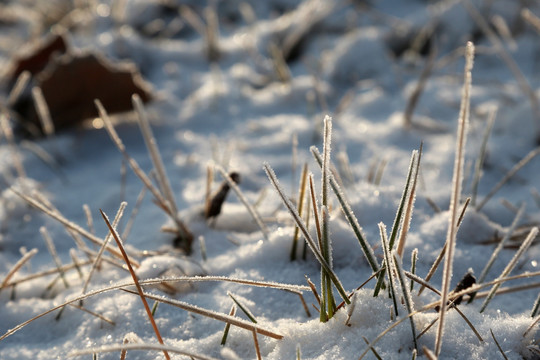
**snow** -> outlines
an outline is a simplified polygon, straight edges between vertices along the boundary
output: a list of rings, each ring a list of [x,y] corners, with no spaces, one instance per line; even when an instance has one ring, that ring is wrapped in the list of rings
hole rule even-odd
[[[471,2],[489,21],[496,16],[506,21],[514,42],[502,42],[539,98],[540,33],[519,15],[524,7],[540,17],[540,4],[535,2],[479,1],[405,1],[337,2],[331,5],[319,0],[216,1],[219,30],[219,59],[211,65],[205,57],[205,40],[177,10],[180,3],[190,7],[204,24],[206,2],[128,0],[121,2],[97,1],[68,33],[68,42],[74,49],[103,53],[113,61],[132,61],[152,87],[155,100],[145,106],[182,219],[195,237],[190,256],[173,247],[174,234],[160,231],[175,224],[146,193],[125,243],[140,280],[179,277],[179,281],[144,286],[145,291],[226,315],[234,304],[228,292],[252,313],[260,327],[283,336],[282,340],[256,334],[263,359],[290,359],[300,352],[302,359],[338,359],[375,358],[366,341],[385,359],[411,359],[414,345],[406,307],[400,301],[397,318],[386,289],[373,298],[374,279],[355,292],[351,302],[325,323],[319,322],[315,298],[305,283],[308,276],[320,292],[320,266],[308,248],[306,260],[289,261],[295,223],[263,170],[263,163],[272,167],[286,195],[296,200],[302,164],[307,163],[314,176],[315,194],[321,194],[321,171],[310,152],[311,145],[323,150],[323,118],[332,116],[332,159],[343,181],[343,191],[380,265],[384,260],[378,225],[382,221],[390,232],[406,179],[411,152],[424,142],[415,205],[403,257],[403,270],[410,270],[412,250],[418,249],[417,275],[424,279],[446,240],[457,125],[464,68],[463,49],[467,40],[473,40],[477,49],[472,76],[471,109],[461,205],[471,192],[474,169],[490,111],[498,108],[478,189],[480,202],[517,162],[538,146],[539,122],[515,77],[473,20],[464,4]],[[59,168],[49,166],[17,138],[26,178],[18,176],[12,148],[4,135],[0,140],[0,338],[0,359],[45,359],[90,358],[75,352],[123,345],[159,344],[139,297],[114,287],[133,289],[131,276],[109,252],[90,282],[88,292],[97,292],[82,301],[85,308],[106,318],[110,323],[70,305],[46,315],[11,333],[9,329],[79,296],[92,264],[81,247],[58,221],[33,208],[9,188],[53,205],[65,218],[104,239],[108,232],[98,209],[113,218],[123,199],[128,205],[118,231],[122,235],[143,185],[129,168],[122,181],[122,156],[103,128],[88,126],[61,131],[51,138],[32,140],[54,158]],[[540,223],[539,181],[540,157],[534,158],[503,186],[479,212],[470,204],[457,234],[451,290],[471,268],[478,277],[523,202],[526,210],[520,223],[521,235],[510,239],[487,275],[486,283],[499,276],[531,229]],[[539,333],[530,312],[539,293],[538,287],[497,295],[481,314],[482,297],[469,304],[466,297],[459,307],[483,338],[481,342],[456,310],[446,314],[440,359],[501,359],[491,331],[509,359],[538,359]],[[161,303],[154,316],[166,346],[209,358],[240,359],[257,358],[252,332],[232,325],[225,347],[220,344],[225,326],[223,322]],[[334,194],[330,191],[329,211],[333,269],[347,292],[352,292],[373,274]],[[0,64],[6,65],[33,35],[50,31],[40,11],[59,2],[34,9],[32,1],[20,0],[0,4]],[[240,190],[270,229],[267,240],[238,196],[231,190],[217,219],[204,219],[207,169],[215,164],[241,175]],[[435,65],[415,110],[411,129],[404,126],[403,114],[429,54],[397,51],[406,48],[428,23],[438,46]],[[153,166],[133,113],[110,115],[128,152],[148,174]],[[441,299],[428,289],[418,296],[419,284],[415,284],[412,298],[417,335],[439,315],[429,305]],[[298,33],[303,39],[287,60],[290,82],[279,82],[269,48]],[[536,238],[510,275],[539,272],[540,248]],[[66,287],[39,231],[46,227],[63,265],[86,264],[65,271]],[[312,317],[308,317],[298,294],[284,289],[239,283],[234,279],[287,284],[302,292]],[[435,350],[437,323],[418,339],[420,358],[424,358],[422,347]],[[161,350],[128,350],[128,359],[164,358]],[[34,248],[38,253],[3,283],[19,259]],[[0,109],[3,113],[10,88],[5,80],[0,84]],[[505,283],[502,287],[539,283],[533,276]],[[441,290],[442,265],[429,283]],[[98,359],[119,359],[119,350],[100,353]],[[383,165],[381,183],[367,181]],[[82,205],[89,206],[94,223],[91,230]],[[216,169],[212,191],[224,180]],[[88,250],[97,252],[100,248],[83,238]],[[311,236],[317,241],[313,217],[309,222]],[[250,321],[238,307],[235,317]],[[171,351],[171,358],[186,358]],[[337,304],[342,300],[334,289]]]

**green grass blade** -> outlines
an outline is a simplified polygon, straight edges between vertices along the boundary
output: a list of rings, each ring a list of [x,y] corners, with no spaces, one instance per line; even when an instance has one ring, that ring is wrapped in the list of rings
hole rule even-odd
[[[418,152],[414,150],[411,155],[407,178],[405,185],[394,221],[389,241],[389,250],[392,250],[395,243],[400,225],[403,221],[402,222],[405,207],[410,189],[411,180],[413,177],[413,172],[416,168],[415,164],[417,163],[417,156]],[[384,269],[379,276],[374,292],[374,296],[377,297],[384,283],[385,273]]]
[[[386,230],[385,226],[382,222],[378,224],[379,226],[380,234],[382,245],[384,252],[384,260],[388,267],[388,277],[390,288],[389,286],[390,295],[393,301],[395,315],[398,316],[399,314],[397,302],[397,293],[395,289],[395,281],[394,277],[395,271],[394,264],[391,259]]]
[[[328,173],[330,185],[336,196],[340,204],[342,210],[360,244],[366,258],[373,272],[377,272],[379,269],[379,265],[376,259],[372,248],[366,240],[358,221],[346,199],[344,194],[332,173]],[[311,147],[311,152],[320,166],[322,166],[322,158],[317,148],[315,147]]]
[[[264,169],[268,176],[272,184],[276,190],[298,226],[304,235],[305,239],[313,253],[321,265],[328,273],[337,290],[345,303],[350,304],[350,301],[346,292],[343,286],[336,275],[322,255],[307,228],[303,220],[299,215],[296,209],[289,199],[283,191],[272,168],[266,162],[264,165]]]
[[[229,292],[227,294],[242,311],[253,323],[257,323],[257,321],[251,311],[244,305],[239,301]]]
[[[411,268],[410,273],[414,275],[416,275],[416,266],[418,258],[418,249],[416,248],[412,251],[411,256]],[[410,290],[412,293],[414,286],[414,281],[411,280],[410,286]]]
[[[416,341],[416,332],[413,314],[414,310],[412,298],[410,293],[402,266],[401,262],[401,258],[397,252],[393,251],[392,255],[394,264],[399,282],[400,283],[406,307],[408,312],[410,321],[414,345],[415,349],[419,349]]]

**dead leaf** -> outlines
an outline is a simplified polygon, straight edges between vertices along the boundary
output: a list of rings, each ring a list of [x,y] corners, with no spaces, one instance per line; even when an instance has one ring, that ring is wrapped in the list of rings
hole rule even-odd
[[[130,63],[113,63],[104,57],[91,52],[81,53],[71,52],[53,59],[45,69],[35,76],[35,86],[40,87],[48,107],[56,130],[66,129],[80,123],[84,120],[98,116],[94,103],[94,99],[99,99],[110,114],[132,110],[131,98],[132,94],[138,94],[143,102],[148,102],[151,98],[150,86],[143,81],[134,64]],[[27,129],[32,128],[42,129],[32,100],[24,97],[13,107],[22,115],[23,127]]]
[[[37,74],[45,68],[53,54],[64,54],[67,50],[67,44],[63,35],[57,34],[31,45],[32,49],[27,51],[26,55],[15,56],[14,64],[10,76],[10,83],[13,84],[19,75],[24,71],[28,71],[33,75]]]

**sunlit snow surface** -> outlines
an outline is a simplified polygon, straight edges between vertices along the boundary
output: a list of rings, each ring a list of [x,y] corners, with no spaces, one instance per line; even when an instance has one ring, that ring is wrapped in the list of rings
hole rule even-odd
[[[340,172],[347,198],[380,263],[383,256],[377,223],[391,227],[404,186],[411,152],[424,143],[415,208],[402,263],[409,271],[411,251],[418,249],[417,274],[424,278],[446,240],[456,130],[463,79],[463,47],[468,39],[475,41],[476,49],[463,193],[463,199],[471,195],[473,175],[489,113],[498,107],[478,191],[479,202],[524,155],[535,149],[540,120],[534,118],[529,97],[460,1],[337,1],[332,6],[323,1],[213,1],[219,23],[219,60],[211,65],[205,57],[205,41],[185,17],[179,17],[178,4],[190,6],[196,19],[205,19],[206,1],[173,1],[167,7],[159,1],[126,0],[111,5],[106,1],[91,9],[69,32],[67,39],[73,48],[101,52],[113,60],[131,60],[154,89],[156,100],[146,107],[182,217],[195,236],[192,255],[187,258],[172,247],[173,236],[160,230],[173,224],[146,194],[125,243],[141,266],[136,271],[141,280],[163,276],[219,276],[306,286],[306,275],[320,288],[320,269],[309,249],[306,260],[289,261],[294,225],[261,167],[267,161],[292,199],[296,197],[302,164],[307,162],[320,193],[320,171],[308,150],[313,144],[322,150],[322,120],[326,114],[333,117],[332,160]],[[4,176],[0,196],[0,284],[23,254],[37,247],[38,252],[10,281],[57,267],[39,231],[46,226],[63,265],[89,260],[60,223],[26,205],[8,186],[30,194],[37,190],[68,219],[88,229],[83,203],[90,207],[97,236],[107,236],[99,208],[113,218],[122,200],[129,202],[119,230],[124,230],[143,184],[129,169],[122,187],[122,157],[103,128],[73,129],[35,142],[58,160],[59,170],[50,167],[26,147],[19,146],[28,180],[17,179],[12,154],[4,136],[0,143],[0,168]],[[347,306],[326,324],[319,321],[311,291],[302,290],[312,316],[308,318],[298,295],[287,291],[223,281],[200,281],[144,288],[148,291],[227,315],[234,303],[228,292],[253,314],[261,327],[284,336],[282,340],[257,335],[263,359],[293,359],[300,348],[301,359],[356,359],[367,349],[366,358],[375,358],[364,340],[371,341],[407,313],[401,304],[397,320],[387,292],[373,298],[374,281],[355,293],[351,318],[347,321]],[[0,342],[0,359],[65,359],[76,351],[124,343],[158,343],[139,297],[118,289],[84,299],[84,307],[113,321],[114,325],[71,306],[40,318]],[[490,329],[509,359],[538,358],[526,347],[538,345],[538,325],[523,336],[532,323],[531,310],[540,290],[536,288],[496,296],[482,315],[479,311],[483,298],[459,307],[484,339],[481,343],[457,311],[448,312],[440,359],[501,359]],[[452,288],[470,268],[479,275],[522,202],[526,207],[520,226],[539,224],[540,157],[523,167],[478,213],[470,205],[457,237]],[[155,320],[166,345],[213,358],[248,359],[256,357],[252,332],[232,326],[225,347],[220,345],[225,323],[163,304],[156,309]],[[83,281],[75,269],[66,272],[65,282],[53,275],[27,281],[0,291],[0,336],[29,319],[82,294]],[[524,6],[540,17],[538,2],[472,1],[487,20],[504,19],[513,37],[508,39],[496,32],[538,97],[540,32],[522,18]],[[62,8],[63,0],[35,6],[33,1],[19,0],[0,4],[0,64],[8,64],[15,52],[34,35],[45,30],[43,13]],[[347,291],[355,289],[373,274],[334,196],[331,200],[331,229],[334,269]],[[255,205],[270,231],[267,241],[236,194],[230,193],[219,217],[209,223],[202,217],[208,168],[213,162],[242,175],[241,189],[249,202]],[[401,45],[408,47],[420,30],[433,30],[437,51],[435,66],[415,109],[412,129],[404,128],[403,113],[427,61],[427,54],[396,54]],[[409,321],[402,321],[373,347],[383,359],[411,359],[413,346]],[[113,118],[128,152],[148,173],[153,167],[132,113]],[[290,82],[279,82],[270,50],[296,31],[303,40],[288,59]],[[93,276],[88,292],[132,280],[128,272],[105,262]],[[511,274],[539,271],[540,249],[534,242]],[[521,242],[513,239],[496,261],[486,280],[497,279]],[[418,284],[412,296],[416,310],[440,298],[428,290],[417,297]],[[438,315],[433,309],[414,316],[418,334]],[[127,359],[163,358],[162,352],[129,350]],[[419,346],[434,349],[437,324],[418,340]],[[385,163],[380,184],[367,181]],[[539,278],[528,278],[502,286],[537,283]],[[98,354],[98,359],[119,359],[118,352]],[[441,289],[441,267],[430,283]],[[3,81],[0,96],[5,103],[10,89]],[[217,172],[212,188],[216,190],[222,180]],[[345,154],[349,161],[349,170],[342,165]],[[81,268],[84,277],[91,270],[88,265]],[[236,317],[248,319],[239,308]]]

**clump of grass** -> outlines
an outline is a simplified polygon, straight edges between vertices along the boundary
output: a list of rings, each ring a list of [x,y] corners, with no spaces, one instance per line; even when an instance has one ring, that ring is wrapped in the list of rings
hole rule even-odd
[[[105,109],[99,100],[94,101],[99,113],[99,114],[110,137],[132,169],[155,198],[157,205],[174,221],[176,234],[175,244],[182,248],[189,254],[193,240],[193,235],[184,223],[179,217],[174,195],[163,164],[156,141],[153,135],[145,112],[140,97],[135,94],[132,99],[134,107],[138,115],[139,123],[147,148],[152,160],[156,173],[158,187],[155,187],[148,175],[143,171],[135,160],[129,156],[125,147],[117,133]]]

